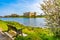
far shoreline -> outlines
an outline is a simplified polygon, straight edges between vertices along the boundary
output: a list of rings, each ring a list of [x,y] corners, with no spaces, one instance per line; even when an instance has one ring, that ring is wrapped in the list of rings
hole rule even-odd
[[[45,16],[41,16],[31,17],[27,17],[21,16],[23,17],[0,17],[1,18],[45,18]]]

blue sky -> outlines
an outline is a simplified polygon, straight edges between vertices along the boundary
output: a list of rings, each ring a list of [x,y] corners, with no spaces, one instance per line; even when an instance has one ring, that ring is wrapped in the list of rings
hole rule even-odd
[[[15,14],[23,15],[24,12],[37,12],[37,15],[41,13],[42,13],[42,12],[39,7],[40,6],[40,2],[41,4],[43,0],[0,0],[0,16],[2,16],[12,14],[16,13]]]

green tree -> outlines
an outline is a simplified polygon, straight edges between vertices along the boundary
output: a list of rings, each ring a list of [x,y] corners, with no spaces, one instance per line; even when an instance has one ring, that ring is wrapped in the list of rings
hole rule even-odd
[[[46,16],[47,26],[51,28],[51,29],[54,33],[56,37],[59,37],[60,35],[60,0],[44,0],[44,2],[45,3],[41,4],[42,9]]]

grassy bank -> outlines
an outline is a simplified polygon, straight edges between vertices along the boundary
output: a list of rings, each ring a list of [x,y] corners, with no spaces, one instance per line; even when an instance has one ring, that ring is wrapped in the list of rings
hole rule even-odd
[[[44,16],[37,16],[33,17],[25,16],[20,16],[14,17],[16,16],[12,17],[14,16],[8,17],[0,17],[3,18],[45,18],[46,15],[42,15]]]
[[[20,35],[16,36],[15,40],[57,40],[54,36],[53,32],[51,32],[49,28],[45,28],[33,27],[25,26],[21,24],[20,24],[17,22],[5,21],[0,20],[0,30],[7,31],[9,26],[7,26],[8,24],[13,25],[18,31],[18,29],[22,29],[22,31],[25,35],[26,34],[28,35],[24,37],[25,36],[18,36]]]

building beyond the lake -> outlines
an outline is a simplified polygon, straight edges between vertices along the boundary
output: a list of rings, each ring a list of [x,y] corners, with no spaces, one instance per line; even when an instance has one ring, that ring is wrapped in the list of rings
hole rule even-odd
[[[25,12],[24,15],[26,17],[36,17],[36,12]]]

